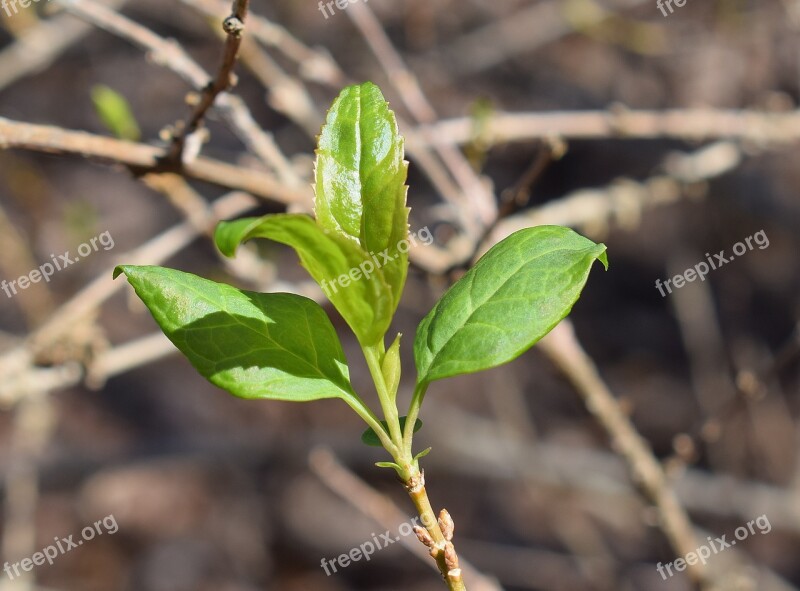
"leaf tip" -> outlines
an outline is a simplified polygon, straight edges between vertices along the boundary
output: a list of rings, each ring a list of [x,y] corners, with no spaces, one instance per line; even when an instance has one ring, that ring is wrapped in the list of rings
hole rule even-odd
[[[607,248],[605,244],[601,243],[597,245],[602,248],[602,251],[598,254],[597,258],[603,265],[605,270],[608,271],[609,265],[607,254]]]
[[[127,270],[131,267],[127,265],[119,265],[115,267],[113,271],[113,275],[112,279],[116,279],[120,276],[118,275],[125,273],[127,276]]]
[[[415,455],[414,458],[413,458],[415,462],[422,458],[426,456],[431,452],[432,448],[433,447],[429,447]]]
[[[231,240],[228,229],[232,223],[223,221],[218,224],[214,233],[214,242],[221,253],[228,258],[233,258],[237,250],[239,242],[236,240]]]

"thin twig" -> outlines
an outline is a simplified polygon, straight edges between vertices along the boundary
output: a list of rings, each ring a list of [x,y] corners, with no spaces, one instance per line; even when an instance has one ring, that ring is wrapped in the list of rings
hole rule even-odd
[[[447,66],[438,68],[439,76],[448,80],[464,74],[473,74],[484,71],[524,53],[530,53],[541,47],[554,42],[579,28],[586,30],[608,19],[612,14],[606,9],[599,7],[596,2],[567,3],[562,0],[551,0],[528,5],[504,18],[467,33],[436,52]],[[610,7],[617,10],[642,4],[645,0],[613,0]],[[571,16],[580,11],[579,23]],[[430,62],[432,56],[424,56]]]
[[[166,151],[158,147],[49,126],[26,123],[0,118],[0,148],[17,148],[49,153],[72,154],[124,164],[138,173],[155,172],[168,172],[163,163]],[[203,157],[199,157],[174,172],[196,179],[232,189],[247,191],[255,195],[285,204],[307,201],[307,193],[286,186],[267,173],[252,169],[244,168]]]
[[[107,8],[93,0],[59,0],[67,10],[106,31],[130,42],[148,52],[154,62],[173,71],[197,91],[205,91],[215,83],[208,73],[188,55],[184,49],[173,40],[163,38],[141,25],[114,11]],[[244,102],[238,97],[227,92],[220,92],[212,104],[247,148],[273,170],[281,171],[285,160],[271,135],[260,128]],[[310,201],[310,190],[298,183],[289,187],[301,194],[303,200]],[[174,159],[169,163],[172,169],[193,164],[193,158],[184,158],[184,163]],[[161,157],[164,161],[169,160],[169,152]],[[199,149],[200,142],[195,142]]]
[[[406,106],[417,123],[433,123],[437,118],[436,112],[423,93],[417,80],[405,64],[402,58],[392,44],[381,24],[367,4],[358,3],[349,7],[347,12],[362,34]],[[462,153],[451,146],[444,144],[432,144],[443,161],[464,192],[467,203],[479,220],[482,227],[486,227],[495,221],[497,211],[494,196],[485,186]],[[468,232],[474,233],[478,230],[467,227]]]
[[[529,209],[504,219],[493,230],[478,250],[477,255],[481,255],[493,245],[519,229],[540,225],[562,225],[580,228],[591,235],[604,235],[613,222],[627,229],[636,228],[641,218],[642,212],[648,208],[661,207],[680,200],[685,194],[685,186],[718,177],[731,171],[741,164],[743,157],[741,150],[731,142],[719,142],[690,153],[669,153],[663,163],[664,173],[641,181],[630,179],[619,179],[609,186],[595,189],[582,189],[536,208]]]
[[[550,334],[540,341],[539,347],[565,375],[580,394],[589,410],[608,433],[613,447],[627,462],[635,482],[642,488],[658,509],[662,528],[673,548],[680,557],[696,550],[697,544],[690,519],[667,480],[664,470],[645,441],[622,410],[619,403],[603,381],[594,363],[581,346],[575,335],[572,325],[568,320],[563,320]],[[708,582],[708,572],[703,564],[688,564],[687,571],[694,580],[704,584]]]
[[[800,111],[770,113],[761,111],[699,109],[652,111],[637,111],[620,108],[607,111],[592,111],[533,113],[494,113],[482,123],[482,140],[490,145],[555,137],[565,139],[675,139],[687,141],[704,141],[718,139],[747,140],[762,144],[783,144],[795,142],[800,139]],[[463,144],[473,140],[475,119],[467,117],[440,121],[431,125],[424,125],[412,132],[419,134],[422,140],[432,145],[443,144]]]
[[[174,137],[169,153],[169,159],[173,162],[179,162],[183,160],[183,154],[187,139],[199,130],[206,114],[219,95],[235,85],[236,81],[233,72],[241,43],[250,0],[234,0],[232,11],[231,15],[226,18],[223,24],[223,29],[227,35],[222,62],[213,81],[204,87],[201,96],[186,124],[181,126]]]
[[[281,53],[289,60],[298,65],[300,76],[310,81],[321,83],[337,88],[346,84],[347,77],[339,66],[325,50],[308,47],[283,27],[262,16],[251,14],[248,19],[248,31],[249,35],[268,47],[272,48]],[[209,17],[217,18],[225,14],[228,5],[222,0],[180,0],[185,4],[189,5],[199,10]]]
[[[43,370],[33,369],[36,355],[58,340],[114,294],[128,284],[123,281],[112,281],[113,266],[107,269],[65,303],[40,327],[31,333],[18,346],[0,356],[0,374],[5,378],[0,384],[0,403],[5,406],[11,405],[23,397],[33,383],[43,390],[55,388],[77,373],[80,377],[81,369],[79,364],[69,363],[50,369]],[[118,257],[120,263],[135,264],[157,264],[167,259],[193,241],[202,232],[195,220],[182,222],[135,249]],[[241,193],[233,193],[222,197],[214,203],[206,221],[206,227],[211,227],[219,220],[240,215],[254,206],[254,199]]]
[[[315,448],[309,455],[309,464],[314,472],[326,486],[364,515],[388,530],[395,528],[401,523],[410,523],[410,518],[387,497],[377,492],[336,459],[330,451],[322,448]],[[465,559],[460,558],[460,565],[466,579],[470,581],[472,591],[502,591],[502,587],[495,581],[482,574]],[[398,541],[426,564],[435,567],[430,560],[430,555],[416,539],[411,537],[402,538]]]
[[[35,26],[26,30],[10,45],[0,52],[0,89],[6,88],[21,78],[41,72],[49,66],[67,49],[82,39],[94,29],[68,15],[58,15],[46,20],[42,20]],[[121,8],[128,0],[106,0],[105,4],[112,8]]]

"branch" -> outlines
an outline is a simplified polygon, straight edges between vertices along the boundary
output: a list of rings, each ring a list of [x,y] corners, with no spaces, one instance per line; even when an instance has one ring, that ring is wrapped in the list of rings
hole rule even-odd
[[[147,28],[108,8],[92,0],[59,0],[68,11],[106,31],[130,42],[146,51],[154,62],[173,71],[197,91],[205,91],[215,84],[209,74],[187,54],[185,50],[173,40],[163,38]],[[285,160],[271,135],[260,128],[245,104],[239,97],[226,92],[220,92],[213,102],[214,108],[219,111],[233,131],[252,153],[256,155],[267,165],[279,172],[284,168]],[[302,195],[306,202],[311,202],[311,191],[306,189]],[[181,163],[179,159],[171,161],[173,167]],[[170,158],[168,154],[163,158]]]
[[[690,519],[667,480],[664,470],[645,441],[622,410],[618,402],[601,378],[595,364],[577,341],[571,322],[565,319],[546,337],[539,342],[539,348],[566,376],[582,397],[586,406],[610,436],[612,448],[625,459],[634,480],[653,502],[658,510],[661,521],[660,525],[677,554],[682,557],[696,550],[697,544]],[[709,583],[707,568],[699,564],[688,564],[687,572],[697,583]]]
[[[139,175],[148,172],[173,172],[224,187],[243,191],[284,204],[303,202],[307,197],[305,192],[286,187],[269,174],[261,171],[240,167],[209,158],[200,157],[173,170],[164,165],[166,150],[153,146],[49,126],[26,123],[0,118],[0,148],[17,148],[49,153],[78,155],[89,158],[95,158],[126,165]]]
[[[66,382],[80,379],[82,371],[80,363],[69,362],[55,368],[41,369],[34,368],[35,357],[54,343],[114,294],[126,286],[127,282],[111,280],[114,263],[65,303],[39,327],[14,348],[0,356],[0,375],[4,376],[0,384],[0,406],[10,406],[27,393],[33,385],[42,390],[56,389]],[[203,233],[205,228],[211,228],[221,219],[226,219],[240,215],[254,206],[254,199],[237,191],[215,200],[202,225],[200,220],[185,221],[165,231],[134,250],[117,257],[117,261],[133,264],[159,264],[178,252]]]
[[[700,109],[653,111],[618,110],[538,113],[495,113],[480,123],[479,139],[491,145],[556,137],[567,139],[676,139],[686,141],[704,141],[716,139],[748,140],[765,144],[785,144],[800,140],[800,111],[777,113],[747,110],[722,110]],[[478,122],[473,118],[462,117],[422,126],[413,132],[421,136],[421,140],[432,145],[445,144],[465,144],[475,139]]]
[[[392,501],[372,488],[346,467],[329,451],[323,448],[316,448],[310,454],[309,463],[312,470],[327,487],[364,515],[384,528],[390,530],[397,527],[399,523],[407,523],[412,520]],[[502,587],[495,581],[482,574],[465,559],[460,558],[461,569],[471,582],[473,591],[502,591]],[[413,537],[401,537],[398,542],[429,566],[437,568],[430,560],[430,553]]]
[[[418,81],[405,64],[399,53],[393,45],[380,22],[368,6],[360,3],[350,7],[347,13],[358,28],[412,116],[417,123],[430,123],[436,120],[437,114],[425,96]],[[432,143],[434,148],[443,162],[459,185],[464,195],[463,201],[477,219],[481,228],[488,227],[497,217],[497,208],[494,195],[484,184],[462,153],[451,145],[440,143]],[[465,229],[472,234],[478,234],[478,230],[467,226]],[[465,223],[471,222],[465,216]]]
[[[300,76],[311,81],[325,84],[337,88],[344,86],[347,79],[343,71],[325,50],[309,47],[304,44],[283,27],[262,16],[251,14],[248,19],[248,32],[250,37],[281,53],[290,61],[298,65]],[[217,18],[226,13],[228,9],[225,0],[179,0],[200,11],[210,18]]]
[[[4,89],[23,77],[37,73],[46,69],[67,49],[88,35],[93,29],[84,23],[76,20],[69,15],[58,15],[46,20],[41,21],[33,27],[27,29],[11,44],[0,52],[0,89]],[[117,8],[125,4],[128,0],[108,0],[107,5]]]
[[[218,96],[237,84],[233,70],[241,43],[249,4],[249,0],[234,0],[232,12],[223,22],[223,29],[227,35],[222,63],[214,80],[203,89],[201,96],[188,121],[174,138],[169,153],[169,158],[173,163],[182,161],[187,139],[199,129],[207,112],[214,103]]]

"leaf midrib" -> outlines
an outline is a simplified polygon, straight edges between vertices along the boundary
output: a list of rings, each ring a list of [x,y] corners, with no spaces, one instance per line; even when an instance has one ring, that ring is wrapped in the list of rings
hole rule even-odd
[[[538,259],[560,251],[576,252],[563,247],[558,247],[542,253],[531,259],[524,261],[511,272],[505,280],[479,304],[473,308],[469,314],[460,325],[455,328],[445,344],[434,353],[427,366],[426,377],[430,369],[436,362],[448,343],[452,340],[452,336],[462,329],[466,325],[479,309],[485,305],[487,301],[510,281],[522,267],[533,262]],[[474,284],[474,279],[470,285],[470,293]],[[428,336],[432,337],[432,330]],[[429,351],[433,352],[431,348],[427,347]],[[580,249],[583,250],[592,250],[590,249]],[[469,300],[472,301],[472,295]],[[475,274],[472,275],[473,279]]]
[[[207,296],[193,287],[184,283],[187,290],[199,295],[201,299],[213,306],[221,310],[236,323],[248,330],[256,334],[259,338],[264,338],[276,346],[275,348],[285,352],[296,359],[301,363],[311,368],[321,378],[331,382],[341,391],[345,392],[337,382],[330,376],[324,374],[318,364],[319,356],[314,343],[312,341],[312,346],[317,364],[313,365],[301,357],[295,352],[290,350],[272,338],[269,333],[263,334],[254,328],[249,326],[243,322],[228,310],[227,306],[221,307]],[[302,311],[308,325],[308,315],[304,310]],[[260,307],[256,306],[262,314]]]

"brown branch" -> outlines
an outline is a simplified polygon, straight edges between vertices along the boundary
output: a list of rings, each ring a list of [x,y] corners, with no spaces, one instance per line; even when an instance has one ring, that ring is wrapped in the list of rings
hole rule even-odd
[[[208,73],[188,55],[182,47],[173,40],[163,38],[145,27],[93,0],[59,0],[69,12],[106,31],[130,42],[146,51],[155,63],[171,70],[196,90],[201,91],[214,84]],[[237,96],[223,91],[216,98],[213,105],[248,149],[274,170],[280,172],[284,167],[285,159],[276,145],[272,136],[260,128],[244,102]],[[306,188],[303,198],[310,202],[311,196],[310,189]],[[175,159],[171,165],[176,166],[179,161]]]
[[[214,103],[218,96],[237,84],[233,73],[242,39],[249,4],[249,0],[234,0],[231,15],[226,18],[223,23],[223,29],[227,35],[222,62],[215,78],[203,89],[200,99],[196,105],[188,121],[178,132],[174,138],[169,153],[169,161],[178,162],[182,160],[187,138],[199,130],[207,112]]]
[[[326,448],[314,448],[309,457],[309,464],[312,470],[327,487],[364,515],[387,530],[395,528],[401,523],[409,523],[410,519],[391,499],[375,490],[346,467]],[[472,591],[502,591],[502,587],[495,581],[482,574],[464,558],[460,558],[460,566],[466,578],[470,580]],[[429,566],[438,568],[430,559],[430,554],[413,536],[399,538],[398,542]]]
[[[654,111],[638,111],[621,109],[606,111],[590,111],[535,113],[495,113],[482,122],[483,129],[481,139],[491,145],[556,137],[567,139],[675,139],[689,141],[704,141],[716,139],[748,140],[766,144],[783,144],[800,140],[800,111],[775,113],[747,110],[723,110],[701,109]],[[474,139],[475,120],[467,117],[439,121],[431,125],[424,125],[415,131],[429,144],[464,144]]]
[[[248,18],[248,33],[250,38],[256,39],[261,43],[281,53],[289,60],[299,66],[299,74],[302,78],[334,87],[339,88],[346,84],[347,79],[341,68],[326,51],[306,46],[286,29],[262,16],[251,13]],[[218,18],[227,11],[227,4],[222,0],[179,0],[200,11],[210,18]]]
[[[424,94],[419,83],[393,45],[380,22],[369,7],[365,4],[358,3],[349,7],[347,14],[356,25],[391,82],[414,119],[418,124],[431,123],[437,119],[436,112]],[[459,185],[464,194],[464,202],[476,217],[477,225],[465,216],[466,230],[476,238],[481,229],[493,223],[497,215],[497,209],[494,195],[484,184],[462,153],[451,145],[440,143],[431,143],[434,149]]]
[[[12,406],[33,387],[43,390],[58,389],[78,382],[82,377],[83,369],[80,363],[68,362],[56,367],[44,369],[34,368],[35,357],[74,328],[76,324],[88,316],[113,295],[126,286],[126,281],[112,281],[112,272],[115,262],[66,302],[38,328],[32,332],[14,348],[0,356],[0,375],[4,376],[0,384],[0,407]],[[252,208],[254,204],[253,198],[240,192],[233,192],[220,198],[213,203],[202,220],[198,218],[191,221],[185,221],[167,230],[138,247],[117,257],[117,261],[129,264],[159,264],[184,248],[220,220],[238,216]]]
[[[17,148],[59,154],[74,154],[89,158],[95,158],[126,165],[137,173],[154,172],[175,172],[196,179],[228,188],[246,191],[258,196],[286,204],[301,202],[306,199],[306,192],[286,187],[269,174],[261,171],[240,167],[209,158],[200,157],[173,170],[164,165],[165,150],[158,147],[49,126],[26,123],[0,118],[0,148]]]
[[[85,23],[75,20],[72,16],[61,14],[45,20],[41,20],[38,24],[23,31],[14,42],[0,52],[0,89],[6,88],[21,78],[41,72],[51,65],[64,51],[88,35],[93,29]],[[128,0],[107,0],[106,5],[117,8],[125,4]]]
[[[540,341],[539,348],[564,374],[582,397],[586,406],[610,436],[612,448],[625,459],[634,480],[654,503],[659,513],[661,527],[678,555],[683,556],[696,550],[697,544],[691,522],[669,483],[662,467],[648,445],[622,410],[619,403],[603,381],[594,363],[578,341],[570,321],[564,320],[546,337]],[[708,583],[708,573],[704,565],[698,564],[688,564],[687,572],[695,581],[704,584]]]
[[[541,225],[561,225],[579,228],[589,235],[604,235],[614,223],[629,230],[638,226],[643,213],[648,209],[665,206],[681,199],[687,194],[687,186],[716,178],[733,170],[741,164],[743,155],[739,147],[731,142],[719,142],[690,153],[670,153],[663,161],[664,174],[656,175],[642,181],[626,178],[618,179],[606,187],[581,189],[565,196],[506,218],[495,227],[477,251],[476,256],[484,254],[490,247],[520,229]]]
[[[204,88],[210,81],[210,77],[185,51],[180,45],[173,40],[164,39],[148,29],[134,22],[106,6],[92,0],[57,0],[68,12],[114,35],[127,40],[148,52],[155,63],[169,68],[175,72],[191,86],[197,89]]]

